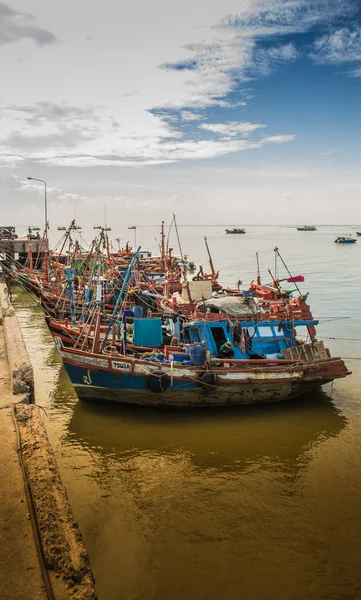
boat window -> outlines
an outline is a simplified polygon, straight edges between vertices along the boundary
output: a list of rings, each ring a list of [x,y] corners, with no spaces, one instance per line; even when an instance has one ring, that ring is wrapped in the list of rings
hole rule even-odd
[[[184,328],[184,334],[187,341],[191,343],[201,343],[202,341],[201,335],[200,332],[199,327],[188,327]]]
[[[250,337],[253,337],[254,336],[256,332],[256,328],[254,327],[248,327],[248,333]]]
[[[263,327],[258,327],[258,333],[260,337],[273,337],[274,335],[271,327],[269,326],[261,326]]]
[[[222,345],[222,344],[226,342],[227,340],[223,327],[211,327],[211,332],[215,343],[218,350]]]

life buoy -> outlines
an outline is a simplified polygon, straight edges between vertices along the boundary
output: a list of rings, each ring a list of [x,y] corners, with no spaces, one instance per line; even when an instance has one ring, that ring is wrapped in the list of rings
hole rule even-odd
[[[200,384],[207,393],[209,393],[215,391],[219,384],[219,380],[217,375],[213,372],[209,371],[207,371],[200,375],[198,380]]]
[[[164,392],[169,388],[170,382],[170,378],[168,374],[163,371],[159,370],[155,370],[148,375],[148,382],[147,380],[149,390],[155,393],[160,393]]]

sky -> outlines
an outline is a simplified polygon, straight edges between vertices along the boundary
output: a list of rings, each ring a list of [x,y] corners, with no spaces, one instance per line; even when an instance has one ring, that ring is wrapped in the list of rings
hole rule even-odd
[[[0,4],[0,192],[1,224],[44,226],[44,185],[26,178],[33,177],[47,181],[50,227],[66,225],[75,217],[85,228],[105,222],[115,231],[125,224],[156,224],[163,219],[169,222],[175,212],[180,224],[234,224],[361,223],[361,0],[203,0],[174,3],[164,0],[119,3],[113,0],[91,3],[87,0],[52,2],[45,0],[14,0]]]

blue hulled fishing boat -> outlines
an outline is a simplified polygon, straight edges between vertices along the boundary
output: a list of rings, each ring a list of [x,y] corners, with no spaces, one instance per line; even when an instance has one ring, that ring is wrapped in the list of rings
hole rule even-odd
[[[80,399],[123,402],[136,404],[179,407],[252,404],[280,401],[298,396],[340,377],[345,377],[348,373],[343,361],[338,358],[331,358],[323,343],[314,341],[308,344],[297,345],[294,326],[314,327],[318,321],[274,322],[270,324],[253,321],[239,321],[231,324],[227,321],[215,321],[211,323],[197,321],[184,326],[184,343],[179,347],[158,348],[152,347],[129,347],[125,353],[120,353],[115,345],[96,351],[64,346],[60,338],[55,335],[55,340],[68,374]],[[160,325],[160,320],[145,319],[148,326]]]
[[[291,300],[272,300],[272,294],[278,294],[277,288],[265,288],[266,296],[259,305],[257,298],[233,297],[210,301],[217,311],[212,313],[207,301],[201,303],[205,312],[198,311],[198,318],[182,318],[179,312],[172,309],[160,318],[144,318],[138,306],[133,311],[125,310],[122,304],[132,269],[140,249],[137,250],[124,278],[122,288],[110,319],[106,324],[102,321],[101,294],[101,283],[92,315],[88,319],[89,325],[76,323],[74,308],[73,323],[63,323],[50,320],[49,326],[68,374],[80,399],[174,407],[226,406],[280,401],[299,396],[335,379],[350,374],[341,358],[332,358],[322,342],[316,340],[316,321],[312,317],[304,296]],[[164,319],[168,321],[174,338],[165,344],[163,334]],[[74,304],[71,275],[68,270],[68,282],[70,297]],[[307,344],[302,342],[298,332],[303,329]]]
[[[336,238],[335,243],[340,244],[352,244],[356,242],[357,241],[355,238],[349,237],[341,236]]]

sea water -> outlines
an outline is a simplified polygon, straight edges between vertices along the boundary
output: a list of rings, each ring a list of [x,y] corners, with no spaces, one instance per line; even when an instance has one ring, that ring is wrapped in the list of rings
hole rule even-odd
[[[315,232],[299,232],[290,227],[246,227],[247,235],[226,235],[223,227],[179,227],[183,252],[209,272],[203,238],[205,234],[222,284],[234,287],[240,279],[246,285],[257,276],[256,255],[258,251],[262,281],[269,282],[276,269],[280,277],[288,275],[273,250],[277,246],[292,275],[305,275],[300,291],[307,294],[314,316],[322,321],[316,331],[335,356],[342,356],[353,375],[310,395],[291,402],[250,408],[187,412],[172,412],[132,407],[92,405],[78,401],[58,356],[39,307],[22,291],[15,293],[15,303],[35,369],[37,402],[45,408],[44,418],[74,512],[90,555],[100,600],[177,600],[190,599],[307,600],[357,599],[361,597],[361,507],[361,313],[361,242],[345,246],[334,244],[335,237],[353,232],[361,226],[321,227]],[[154,240],[159,228],[138,227],[138,238],[143,247],[157,253]]]

